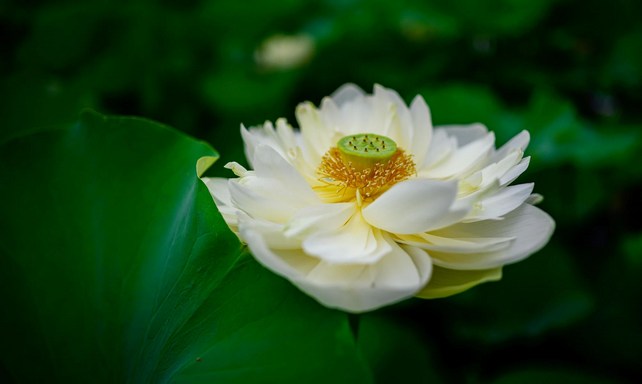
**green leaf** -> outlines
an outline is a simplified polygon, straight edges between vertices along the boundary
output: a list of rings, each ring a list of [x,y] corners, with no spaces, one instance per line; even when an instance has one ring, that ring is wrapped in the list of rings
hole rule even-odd
[[[491,382],[494,384],[517,384],[562,383],[593,384],[611,384],[621,382],[611,378],[606,378],[597,376],[584,372],[579,371],[578,369],[558,368],[537,368],[533,369],[528,369],[518,370],[504,375]]]
[[[516,338],[532,338],[541,337],[554,330],[570,326],[587,317],[595,307],[594,298],[582,284],[576,268],[569,256],[562,248],[550,243],[546,249],[517,264],[504,267],[504,276],[500,282],[481,285],[465,293],[454,296],[451,300],[460,304],[465,310],[465,316],[454,315],[449,321],[455,324],[454,332],[464,339],[477,341],[488,344],[498,344]]]
[[[311,377],[313,381],[359,381],[368,374],[359,356],[345,314],[322,307],[248,257],[219,214],[205,186],[196,176],[218,155],[207,144],[192,139],[169,128],[138,118],[110,118],[87,111],[75,125],[15,138],[0,147],[0,290],[5,310],[0,319],[0,364],[16,382],[196,382],[219,379],[228,382],[293,382],[302,377]],[[326,364],[337,368],[328,371]]]
[[[401,382],[440,383],[444,381],[437,372],[435,361],[435,357],[424,340],[418,339],[419,330],[412,326],[410,322],[400,317],[384,316],[378,313],[364,314],[359,320],[358,327],[358,345],[370,366],[375,376],[376,382],[385,383]]]

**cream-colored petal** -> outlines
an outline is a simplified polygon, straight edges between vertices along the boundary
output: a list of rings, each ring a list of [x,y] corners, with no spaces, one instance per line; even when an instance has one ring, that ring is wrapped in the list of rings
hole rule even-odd
[[[289,280],[303,291],[326,306],[356,313],[375,309],[411,297],[426,284],[431,275],[432,265],[427,254],[418,248],[404,246],[403,248],[393,242],[390,244],[391,250],[379,263],[367,265],[357,264],[337,264],[321,261],[304,253],[300,250],[286,250],[270,248],[266,240],[266,235],[258,230],[251,219],[242,221],[240,228],[241,234],[256,259],[267,268]]]
[[[366,267],[352,264],[342,265],[323,262],[318,264],[306,277],[299,280],[292,280],[296,285],[328,307],[337,308],[356,313],[372,310],[413,296],[429,280],[432,269],[430,258],[424,251],[413,247],[401,247],[392,241],[391,251],[377,263]]]
[[[547,243],[555,227],[555,223],[549,215],[539,209],[528,204],[523,205],[506,215],[503,220],[488,220],[469,223],[459,223],[432,233],[442,237],[465,238],[489,237],[494,238],[503,237],[515,239],[508,248],[496,251],[467,254],[431,251],[434,264],[446,268],[466,270],[485,269],[493,268],[519,261],[538,251]]]
[[[319,202],[319,199],[307,182],[298,171],[271,147],[260,145],[255,152],[255,159],[256,163],[255,170],[255,175],[267,185],[275,185],[275,196],[283,200],[294,199],[292,200],[306,202],[309,204]]]
[[[346,103],[354,100],[359,98],[363,98],[365,95],[364,91],[359,87],[352,83],[348,83],[343,85],[332,94],[331,97],[335,103],[339,106],[341,106]]]
[[[514,238],[510,237],[479,237],[475,238],[459,237],[445,237],[434,235],[432,232],[412,235],[397,235],[396,237],[398,242],[424,249],[431,252],[435,251],[448,253],[467,254],[471,254],[483,252],[490,252],[502,250],[508,248],[511,244]]]
[[[289,202],[283,200],[275,199],[267,193],[256,188],[255,185],[260,185],[260,183],[251,182],[249,186],[238,183],[238,179],[232,179],[228,181],[231,194],[231,198],[233,205],[250,216],[277,223],[286,223],[296,212],[296,208],[292,207]]]
[[[232,204],[252,217],[278,223],[286,223],[299,210],[307,206],[321,203],[318,197],[298,172],[272,148],[261,144],[255,150],[256,170],[247,172],[245,176],[238,179],[230,179],[228,186]]]
[[[234,206],[232,202],[228,185],[229,180],[222,178],[209,178],[205,177],[201,179],[205,184],[213,198],[214,201],[219,211],[230,228],[235,232],[237,232],[238,221],[237,216],[238,218],[239,209]]]
[[[213,178],[203,177],[201,180],[204,182],[213,198],[217,204],[221,204],[229,206],[232,205],[230,193],[228,186],[228,179],[224,178]]]
[[[435,167],[448,159],[457,148],[457,140],[453,137],[449,137],[443,129],[434,129],[427,154],[422,167],[417,169],[418,171],[419,177],[428,177],[427,175],[433,167]]]
[[[413,127],[413,131],[412,144],[407,149],[412,156],[415,162],[417,169],[422,169],[430,146],[433,130],[431,116],[429,108],[423,98],[419,95],[413,99],[410,107],[410,111]]]
[[[487,165],[481,170],[475,173],[475,175],[480,175],[481,177],[480,187],[484,187],[500,179],[505,175],[522,160],[523,153],[520,151],[514,151],[498,161]]]
[[[498,192],[484,198],[475,205],[475,208],[468,217],[464,221],[477,221],[491,219],[498,219],[520,206],[527,200],[534,188],[534,183],[527,183],[503,188]]]
[[[372,266],[375,275],[374,286],[407,290],[414,290],[418,287],[423,286],[430,278],[432,271],[432,263],[430,258],[426,252],[419,248],[407,245],[399,245],[390,240],[393,251],[388,254],[378,263]]]
[[[310,164],[320,164],[322,156],[333,146],[337,143],[334,142],[333,132],[326,127],[319,112],[312,103],[306,102],[298,105],[295,112],[296,117],[299,124],[302,139],[303,151],[306,161]]]
[[[448,214],[457,194],[457,183],[453,181],[440,181],[425,179],[412,179],[396,184],[380,196],[372,203],[362,210],[363,216],[367,222],[376,227],[392,233],[407,234],[423,232],[430,228],[444,216]]]
[[[497,281],[501,279],[502,275],[502,267],[480,270],[455,270],[434,266],[432,277],[426,286],[415,295],[418,297],[428,299],[441,298],[453,295],[462,292],[482,283],[492,281]]]
[[[438,129],[442,129],[451,137],[455,137],[457,140],[458,146],[461,147],[478,140],[485,138],[488,134],[488,129],[483,124],[477,123],[472,124],[462,125],[443,125],[438,127]]]
[[[522,159],[518,164],[514,166],[503,175],[499,180],[501,186],[507,185],[514,181],[518,177],[529,167],[530,157],[525,157],[527,158]]]
[[[389,112],[385,117],[385,122],[382,134],[392,139],[397,143],[398,147],[409,151],[413,142],[414,129],[411,115],[407,106],[398,93],[394,91],[375,84],[374,89],[374,96],[375,100],[380,100],[381,106],[374,106],[373,108]]]
[[[285,231],[286,235],[292,237],[300,237],[321,231],[333,230],[344,226],[356,212],[356,206],[354,202],[346,203],[322,204],[312,205],[304,208],[297,212],[292,219],[286,226]]]
[[[318,265],[319,260],[310,256],[305,254],[302,249],[287,250],[270,248],[264,234],[255,228],[251,219],[241,220],[239,230],[242,239],[247,244],[255,259],[264,266],[274,272],[292,281],[300,279],[307,274]]]
[[[356,212],[344,225],[333,228],[320,228],[314,233],[309,235],[303,240],[302,245],[305,252],[327,262],[339,264],[344,263],[352,263],[369,264],[377,262],[384,255],[390,251],[389,243],[384,240],[381,232],[364,221],[360,213]]]
[[[301,241],[298,239],[286,236],[284,232],[284,225],[262,220],[254,219],[240,212],[239,217],[239,222],[241,226],[250,226],[253,231],[259,232],[264,240],[267,247],[277,250],[301,250]]]
[[[482,166],[486,164],[486,158],[493,148],[495,138],[492,132],[480,139],[467,144],[450,153],[450,155],[442,161],[430,168],[423,170],[419,176],[423,176],[440,179],[446,179],[456,177],[462,177]]]
[[[505,144],[495,152],[495,153],[491,158],[491,162],[498,162],[503,158],[507,156],[512,152],[517,151],[523,153],[528,145],[530,141],[530,135],[528,131],[523,130],[517,135],[512,138]]]
[[[251,166],[254,166],[254,153],[256,148],[261,145],[266,145],[271,147],[281,155],[286,160],[291,161],[296,154],[296,149],[297,144],[295,134],[291,126],[282,118],[277,120],[277,125],[276,130],[272,122],[266,121],[262,126],[252,127],[248,130],[245,126],[241,125],[241,134],[244,142],[246,157]]]

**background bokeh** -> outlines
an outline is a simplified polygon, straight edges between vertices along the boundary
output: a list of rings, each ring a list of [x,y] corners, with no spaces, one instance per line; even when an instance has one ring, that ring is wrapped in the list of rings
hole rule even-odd
[[[109,115],[132,115],[153,119],[210,143],[222,156],[209,174],[231,176],[221,166],[231,160],[244,162],[238,124],[254,125],[283,116],[296,125],[293,112],[297,103],[308,99],[316,104],[342,84],[352,81],[370,92],[375,82],[398,91],[406,101],[421,93],[430,105],[435,124],[482,122],[496,133],[499,145],[523,129],[531,131],[531,167],[520,180],[535,180],[535,191],[545,196],[541,205],[558,223],[551,244],[524,262],[505,268],[502,282],[487,284],[455,297],[431,301],[413,300],[368,316],[370,323],[398,324],[380,338],[396,337],[408,344],[419,344],[424,354],[405,356],[403,345],[379,358],[382,382],[393,379],[391,367],[420,366],[438,381],[515,383],[566,382],[642,382],[642,204],[642,164],[637,156],[642,149],[642,3],[634,0],[589,0],[391,1],[327,0],[316,2],[300,0],[258,1],[151,0],[115,1],[13,1],[0,2],[0,142],[38,127],[73,122],[85,106]]]

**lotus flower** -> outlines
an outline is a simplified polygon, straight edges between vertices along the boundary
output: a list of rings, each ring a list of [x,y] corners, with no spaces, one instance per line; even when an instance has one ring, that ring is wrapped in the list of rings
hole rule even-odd
[[[412,297],[435,298],[456,294],[482,282],[501,279],[502,266],[524,259],[544,246],[553,232],[554,222],[547,214],[533,205],[541,197],[532,194],[533,183],[509,185],[528,168],[530,158],[522,156],[530,138],[525,130],[496,150],[494,134],[481,124],[433,127],[429,110],[422,96],[417,96],[408,107],[396,92],[377,85],[371,96],[354,85],[348,83],[322,101],[319,109],[307,101],[295,109],[300,129],[295,129],[283,119],[248,129],[241,127],[247,159],[253,170],[248,170],[234,162],[226,165],[238,178],[203,178],[227,224],[247,245],[259,262],[326,306],[356,313],[371,310]]]

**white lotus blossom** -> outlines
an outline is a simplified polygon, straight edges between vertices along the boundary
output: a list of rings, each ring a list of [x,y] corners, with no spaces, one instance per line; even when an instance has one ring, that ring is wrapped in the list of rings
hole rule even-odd
[[[529,158],[522,157],[529,140],[529,132],[523,131],[497,150],[494,135],[481,124],[433,127],[428,107],[420,95],[408,107],[396,92],[377,85],[371,96],[349,83],[321,101],[320,109],[307,101],[296,108],[299,131],[282,119],[249,129],[241,127],[247,159],[254,170],[248,170],[235,162],[225,165],[239,177],[231,179],[203,178],[228,225],[248,246],[255,258],[267,268],[282,276],[326,306],[353,312],[369,311],[411,297],[433,298],[449,296],[483,282],[500,279],[502,266],[524,259],[544,246],[553,232],[554,222],[547,214],[532,205],[540,196],[532,194],[533,183],[510,185],[529,166]]]

